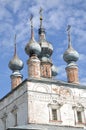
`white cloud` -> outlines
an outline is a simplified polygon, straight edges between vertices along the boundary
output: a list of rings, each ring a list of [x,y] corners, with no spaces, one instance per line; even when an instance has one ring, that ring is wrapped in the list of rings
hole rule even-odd
[[[81,78],[80,81],[81,84],[86,85],[86,78],[84,77],[85,78]]]
[[[35,0],[31,1],[23,0],[14,0],[16,1],[8,0],[1,0],[0,22],[0,28],[1,42],[5,48],[11,47],[13,43],[14,34],[17,33],[18,37],[17,41],[23,43],[25,42],[26,44],[27,37],[29,41],[30,33],[30,24],[26,24],[29,22],[28,20],[30,16],[31,13],[33,13],[34,17],[33,21],[34,25],[34,27],[36,30],[36,31],[35,35],[37,39],[37,30],[39,26],[39,8],[42,7],[43,7],[44,11],[43,12],[43,19],[44,17],[43,23],[44,21],[43,25],[48,29],[48,35],[53,35],[51,36],[52,38],[54,34],[55,36],[53,37],[58,37],[58,33],[62,30],[63,33],[64,28],[66,31],[66,26],[71,23],[72,27],[71,31],[72,35],[72,41],[74,48],[75,48],[80,51],[82,51],[86,45],[85,46],[86,38],[85,34],[86,32],[85,27],[86,21],[86,17],[85,13],[84,6],[86,3],[86,1],[83,2],[84,4],[81,3],[81,0],[69,0],[57,0],[49,1],[51,0],[46,0],[46,5],[44,0]],[[65,48],[65,44],[67,48],[67,39],[63,41],[62,42],[63,36],[60,37],[62,37],[60,43],[57,44],[62,44],[63,49],[57,48],[58,57],[62,58],[61,56]],[[81,4],[84,8],[79,8]],[[56,40],[54,44],[56,44],[57,41]],[[81,60],[83,61],[85,57]],[[81,57],[79,58],[82,58],[82,54]],[[64,34],[62,33],[61,33],[62,35]],[[83,47],[82,45],[83,42]],[[77,7],[76,5],[77,3]],[[55,33],[52,33],[53,32]],[[22,47],[22,44],[21,45]]]
[[[85,62],[86,60],[86,55],[82,54],[79,54],[79,58],[80,62],[84,60]]]
[[[83,21],[86,21],[85,18],[85,12],[84,10],[80,10],[76,8],[73,9],[72,4],[74,5],[80,3],[81,1],[79,0],[75,2],[76,1],[70,1],[70,2],[67,0],[66,2],[63,0],[62,1],[58,0],[54,0],[50,2],[49,0],[46,0],[46,5],[44,0],[37,1],[33,0],[33,1],[29,3],[29,1],[19,0],[11,1],[13,0],[7,0],[9,1],[4,0],[2,3],[2,13],[0,12],[1,17],[3,21],[3,19],[5,16],[5,20],[12,24],[9,25],[12,26],[15,28],[15,25],[17,31],[20,32],[24,29],[25,29],[25,26],[21,26],[26,23],[27,23],[27,20],[30,15],[30,13],[33,13],[35,17],[34,16],[35,25],[33,26],[38,27],[39,25],[39,9],[41,5],[44,9],[44,25],[50,30],[47,32],[51,32],[51,30],[60,30],[65,26],[66,29],[66,25],[68,21],[68,24],[72,24],[74,26],[74,34],[79,35],[80,32],[83,31],[83,27],[81,26],[82,24],[83,26]],[[82,19],[78,18],[76,18],[81,16],[83,16]],[[30,6],[32,2],[32,6],[29,7],[29,4]],[[76,30],[75,26],[78,26]],[[85,41],[85,37],[83,34],[84,39]],[[11,32],[14,31],[13,29]],[[2,28],[4,26],[3,24]],[[81,32],[80,36],[82,34]],[[8,6],[9,8],[6,7]],[[77,25],[81,25],[80,26],[79,26]],[[34,4],[35,2],[35,6]],[[11,12],[10,10],[11,8]],[[16,15],[16,19],[15,17]],[[16,21],[16,25],[15,24]],[[18,25],[18,29],[17,27]],[[84,33],[85,31],[82,33]]]

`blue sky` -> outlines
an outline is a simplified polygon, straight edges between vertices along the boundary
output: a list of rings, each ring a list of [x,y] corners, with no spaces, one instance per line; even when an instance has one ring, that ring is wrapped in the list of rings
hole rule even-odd
[[[66,64],[63,59],[63,54],[66,49],[68,44],[67,35],[66,28],[67,30],[67,25],[71,25],[71,34],[72,44],[74,48],[75,49],[79,52],[80,56],[79,60],[77,63],[79,67],[79,77],[80,83],[85,84],[86,84],[86,33],[86,0],[45,0],[0,0],[0,98],[4,96],[6,94],[11,90],[11,83],[10,76],[12,72],[11,71],[8,67],[8,62],[9,64],[10,59],[12,59],[14,51],[14,35],[17,34],[17,52],[19,56],[23,61],[24,63],[24,67],[22,71],[21,72],[23,75],[23,80],[27,78],[28,76],[27,70],[27,66],[26,62],[28,58],[24,50],[25,46],[29,40],[30,38],[30,24],[29,19],[31,14],[35,15],[34,16],[33,21],[34,24],[35,38],[38,42],[39,36],[38,37],[39,19],[39,11],[40,7],[42,7],[44,11],[43,12],[43,26],[45,27],[46,31],[46,36],[47,40],[51,42],[54,48],[54,51],[52,57],[53,64],[57,66],[58,70],[58,74],[57,79],[60,80],[66,81],[66,75],[65,70]]]

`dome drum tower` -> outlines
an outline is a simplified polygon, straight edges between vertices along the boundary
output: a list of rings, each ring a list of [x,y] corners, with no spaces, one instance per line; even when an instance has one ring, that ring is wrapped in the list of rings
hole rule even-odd
[[[39,58],[35,55],[34,55],[30,57],[27,62],[28,66],[28,73],[29,77],[36,78],[40,78],[40,62]]]
[[[79,83],[78,74],[78,67],[76,66],[77,67],[73,66],[75,67],[71,66],[70,67],[66,67],[67,79],[69,83],[73,83],[78,84]]]
[[[23,76],[22,75],[20,72],[20,71],[23,67],[24,64],[23,63],[19,58],[17,55],[16,50],[16,34],[15,37],[15,42],[14,55],[12,60],[10,60],[9,65],[9,67],[13,72],[10,77],[11,79],[11,85],[12,89],[16,88],[22,81]]]
[[[21,75],[13,75],[13,74],[9,77],[11,77],[11,83],[12,89],[13,89],[19,85],[22,81],[23,76]]]
[[[42,9],[40,9],[40,27],[38,31],[39,35],[39,43],[41,47],[41,53],[39,59],[40,57],[41,65],[41,71],[40,69],[41,73],[41,77],[46,78],[52,78],[52,65],[51,56],[53,51],[53,47],[51,43],[50,43],[46,40],[45,29],[44,27],[43,29],[42,22],[43,18],[42,17]]]
[[[40,61],[38,57],[41,51],[41,48],[39,44],[35,41],[34,36],[33,25],[32,17],[33,19],[33,17],[32,14],[30,19],[31,25],[31,38],[29,42],[29,44],[28,42],[25,48],[25,51],[28,56],[29,54],[29,58],[27,62],[28,66],[28,76],[31,78],[40,78]]]
[[[72,26],[68,25],[68,30],[67,28],[68,34],[68,48],[64,53],[63,58],[67,63],[66,71],[67,75],[68,82],[71,83],[78,84],[79,83],[78,74],[78,67],[76,63],[76,62],[79,58],[79,55],[77,51],[73,49],[72,44],[71,46],[70,32],[70,27]]]
[[[51,72],[52,63],[48,62],[45,62],[41,61],[41,77],[47,78],[51,78],[52,76],[52,70]]]

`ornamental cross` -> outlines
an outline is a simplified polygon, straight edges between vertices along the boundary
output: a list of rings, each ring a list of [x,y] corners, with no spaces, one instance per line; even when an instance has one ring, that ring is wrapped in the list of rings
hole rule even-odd
[[[33,20],[32,22],[33,17],[32,13],[30,17],[31,26],[33,26]]]
[[[16,39],[17,35],[15,33],[14,44],[14,55],[16,55]]]
[[[42,12],[43,10],[40,6],[40,9],[39,13],[42,18]]]
[[[69,33],[70,31],[71,25],[68,25],[67,30]]]
[[[43,10],[40,6],[40,12],[39,10],[40,18],[40,27],[42,27],[42,18],[43,20],[42,16],[42,12]]]
[[[68,33],[68,40],[70,44],[70,31],[71,25],[68,25],[67,29]]]

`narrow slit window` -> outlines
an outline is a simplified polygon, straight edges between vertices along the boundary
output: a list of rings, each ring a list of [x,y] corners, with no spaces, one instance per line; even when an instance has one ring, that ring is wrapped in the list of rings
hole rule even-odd
[[[17,112],[15,115],[15,126],[17,126]]]
[[[82,115],[81,111],[77,111],[77,116],[78,122],[82,122]]]
[[[52,120],[57,120],[57,109],[52,109]]]

